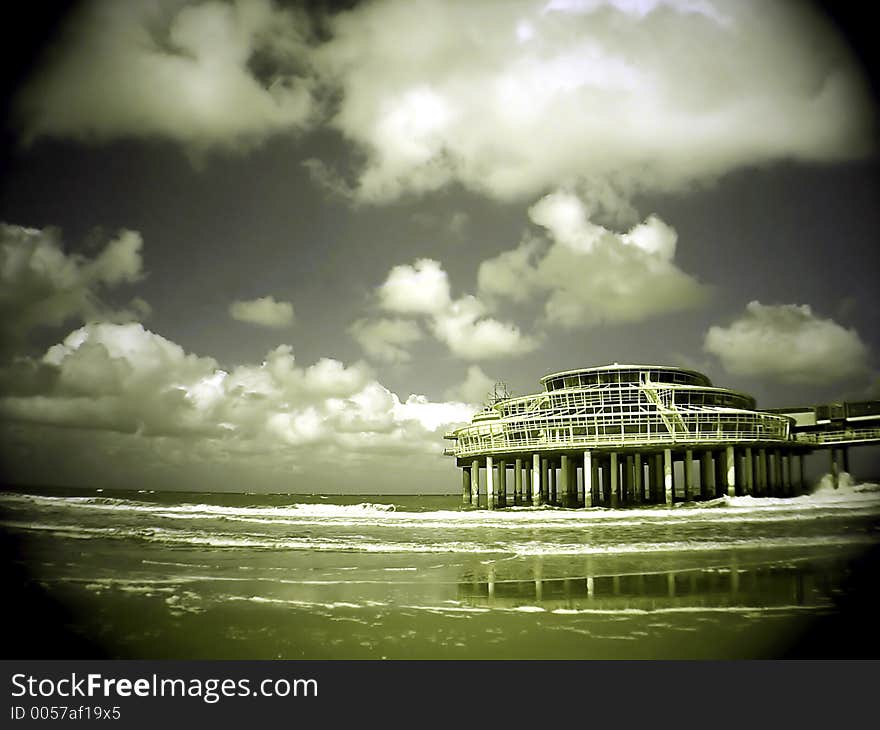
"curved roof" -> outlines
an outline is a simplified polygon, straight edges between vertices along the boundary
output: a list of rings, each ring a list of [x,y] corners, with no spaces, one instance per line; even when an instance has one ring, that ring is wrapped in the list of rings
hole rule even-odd
[[[666,388],[690,392],[705,392],[733,394],[754,402],[755,397],[743,391],[714,385],[697,385],[675,384],[669,383],[662,386]],[[561,394],[575,392],[583,392],[584,388],[565,388],[555,391],[545,391],[513,397],[497,401],[490,407],[495,408],[509,404],[546,397],[550,397],[554,394]],[[762,412],[773,412],[773,409],[758,409]],[[550,378],[564,373],[558,373],[546,377]],[[792,409],[781,409],[781,411],[788,412]],[[580,372],[582,371],[566,371],[566,373]],[[678,368],[671,368],[677,370],[685,370]],[[655,365],[650,367],[655,370]]]
[[[706,375],[695,370],[678,366],[637,364],[623,364],[615,363],[608,365],[573,369],[551,373],[542,377],[539,382],[543,385],[550,380],[559,377],[577,374],[597,372],[644,370],[653,370],[676,371],[695,375],[704,380],[708,380]]]

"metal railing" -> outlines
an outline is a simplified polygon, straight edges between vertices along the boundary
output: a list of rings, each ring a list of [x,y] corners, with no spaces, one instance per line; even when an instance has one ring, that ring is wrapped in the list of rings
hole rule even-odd
[[[734,443],[784,443],[790,441],[790,419],[785,416],[739,408],[690,404],[691,389],[668,387],[643,378],[639,384],[616,388],[604,387],[593,390],[544,393],[517,400],[517,409],[509,409],[505,417],[489,420],[478,420],[447,435],[455,437],[456,445],[446,451],[460,457],[495,453],[600,448],[669,446],[687,444],[716,446]],[[508,403],[497,406],[499,415],[503,415]]]
[[[795,435],[796,440],[803,443],[816,444],[850,443],[872,441],[880,441],[880,428],[874,428],[872,429],[847,429],[836,431],[824,431],[799,433]]]
[[[444,454],[460,457],[512,452],[573,450],[577,449],[673,446],[716,446],[749,443],[762,443],[779,444],[792,441],[785,433],[769,433],[764,430],[752,429],[735,431],[693,432],[684,440],[671,433],[652,433],[649,438],[644,434],[593,434],[575,435],[564,438],[553,437],[525,438],[505,438],[503,434],[477,442],[459,441],[457,447],[445,449]]]

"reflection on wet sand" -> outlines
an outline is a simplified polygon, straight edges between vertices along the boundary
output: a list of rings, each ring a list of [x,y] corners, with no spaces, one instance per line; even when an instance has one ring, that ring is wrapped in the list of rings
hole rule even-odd
[[[741,565],[735,557],[727,563],[710,567],[617,574],[594,573],[591,569],[581,576],[557,578],[544,576],[543,560],[539,558],[531,562],[530,579],[506,578],[499,564],[485,566],[484,577],[471,574],[458,583],[458,598],[463,604],[476,607],[516,608],[526,606],[539,606],[547,610],[563,609],[619,611],[629,609],[646,611],[679,608],[754,607],[759,608],[791,606],[818,607],[830,605],[831,598],[843,575],[844,565],[831,561],[795,561],[773,564]]]

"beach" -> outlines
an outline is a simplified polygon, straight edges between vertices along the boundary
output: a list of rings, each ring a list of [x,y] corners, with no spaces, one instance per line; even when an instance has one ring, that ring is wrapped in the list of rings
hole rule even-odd
[[[461,509],[459,496],[366,496],[36,489],[0,491],[0,518],[16,625],[6,656],[39,658],[310,659],[610,659],[841,657],[875,656],[877,641],[871,629],[874,560],[880,538],[880,486],[845,482],[837,491],[826,484],[796,498],[725,497],[707,502],[617,510],[514,507],[495,511]]]

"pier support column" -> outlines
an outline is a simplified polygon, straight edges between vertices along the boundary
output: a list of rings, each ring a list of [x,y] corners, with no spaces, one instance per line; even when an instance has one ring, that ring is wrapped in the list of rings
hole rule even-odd
[[[654,478],[651,489],[652,493],[652,501],[656,504],[661,504],[665,502],[665,482],[663,462],[663,453],[658,453],[653,456],[654,468]]]
[[[831,463],[830,468],[830,472],[834,489],[839,488],[839,473],[840,471],[836,448],[832,447],[830,450],[830,459]]]
[[[462,504],[468,507],[471,503],[471,476],[470,467],[462,467]]]
[[[583,454],[583,475],[584,505],[586,509],[594,506],[593,499],[593,472],[592,455],[589,450],[585,450]]]
[[[647,503],[655,503],[656,494],[657,472],[655,455],[651,454],[646,456],[647,466]]]
[[[726,468],[724,463],[725,459],[725,451],[717,451],[713,452],[714,470],[714,487],[715,485],[714,496],[717,498],[724,496],[726,493]]]
[[[507,500],[506,487],[507,465],[505,460],[499,458],[498,465],[498,473],[497,496],[497,506],[505,508]]]
[[[617,508],[620,502],[619,495],[619,477],[618,454],[615,452],[611,452],[609,469],[610,473],[610,506],[613,508]]]
[[[562,454],[560,460],[560,469],[558,495],[559,503],[564,507],[569,507],[571,498],[570,492],[571,484],[571,469],[570,460],[567,454]]]
[[[700,454],[701,476],[701,498],[708,501],[714,497],[714,483],[712,461],[712,455],[710,451],[705,451]]]
[[[790,452],[785,452],[783,456],[782,471],[782,493],[787,497],[792,496],[792,461]]]
[[[740,496],[745,495],[745,457],[743,449],[740,449],[735,452],[734,460],[735,468],[735,486],[736,494]]]
[[[626,454],[623,463],[623,474],[621,494],[621,500],[622,504],[631,504],[634,499],[634,462],[632,454]]]
[[[773,496],[781,496],[784,494],[783,489],[783,480],[782,457],[782,452],[778,449],[774,451],[774,471],[773,479],[774,483]]]
[[[842,471],[848,474],[850,473],[849,454],[849,450],[847,446],[842,446],[840,451],[842,458]]]
[[[634,455],[634,501],[636,504],[640,504],[644,502],[644,472],[641,452]]]
[[[598,455],[597,455],[591,459],[591,484],[592,506],[598,506],[600,503],[600,465]]]
[[[541,488],[541,493],[542,503],[546,504],[549,502],[550,492],[549,484],[550,476],[550,465],[549,461],[546,457],[542,457],[541,460],[542,469]]]
[[[541,476],[542,472],[540,454],[534,453],[532,460],[532,494],[531,492],[533,506],[540,506],[542,502]]]
[[[734,446],[727,446],[725,454],[726,470],[726,481],[727,495],[731,497],[736,496],[736,480],[735,457]]]
[[[767,479],[768,473],[767,454],[765,449],[762,448],[758,450],[757,467],[757,492],[759,496],[767,496]]]
[[[664,449],[663,454],[664,478],[664,493],[666,506],[671,508],[674,501],[674,475],[671,449]]]
[[[514,464],[514,493],[513,497],[514,501],[514,505],[518,505],[522,503],[523,465],[523,460],[520,458],[516,458]]]
[[[694,493],[693,474],[693,451],[690,449],[686,449],[684,456],[684,480],[684,501],[686,502],[690,501]]]
[[[805,476],[805,463],[804,454],[800,453],[798,456],[799,466],[799,477],[798,481],[799,493],[803,494],[807,492],[808,487]]]
[[[472,489],[471,492],[471,506],[475,508],[479,508],[480,476],[480,461],[475,459],[472,461],[471,472]]]
[[[558,488],[556,466],[552,459],[548,461],[548,502],[551,504],[557,504],[558,492]]]
[[[492,456],[486,456],[486,480],[487,502],[487,508],[491,510],[496,508],[495,485],[495,471]]]
[[[754,468],[752,448],[747,446],[745,450],[744,479],[744,488],[745,494],[750,495],[754,493]]]
[[[762,481],[761,470],[761,466],[760,449],[753,449],[753,484],[755,496],[762,496],[762,489],[761,485]]]

